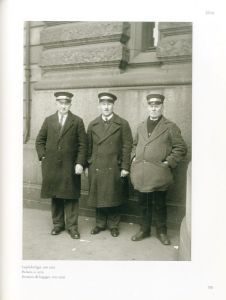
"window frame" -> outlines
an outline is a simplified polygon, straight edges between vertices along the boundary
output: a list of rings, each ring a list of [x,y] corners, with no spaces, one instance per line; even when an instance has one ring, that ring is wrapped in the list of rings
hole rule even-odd
[[[148,43],[145,43],[144,40],[148,33],[147,34],[148,28],[148,23],[152,24],[156,22],[131,22],[130,35],[130,39],[128,43],[128,48],[130,52],[130,54],[129,65],[132,66],[138,64],[145,64],[149,63],[154,64],[160,64],[160,62],[156,55],[156,52],[157,46],[148,46]],[[154,30],[154,26],[153,25],[152,30]],[[154,43],[154,38],[153,41]]]

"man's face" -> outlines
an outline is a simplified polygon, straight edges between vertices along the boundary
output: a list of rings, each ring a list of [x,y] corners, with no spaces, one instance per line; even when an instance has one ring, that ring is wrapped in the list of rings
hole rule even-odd
[[[71,106],[71,102],[70,102],[66,100],[58,100],[57,102],[56,100],[57,110],[62,114],[67,114]]]
[[[148,104],[148,108],[149,114],[151,119],[156,120],[162,115],[163,107],[163,103],[160,102],[159,99],[157,99],[153,98]]]
[[[99,107],[102,115],[106,117],[109,116],[113,113],[114,103],[107,101],[103,101],[99,103]]]

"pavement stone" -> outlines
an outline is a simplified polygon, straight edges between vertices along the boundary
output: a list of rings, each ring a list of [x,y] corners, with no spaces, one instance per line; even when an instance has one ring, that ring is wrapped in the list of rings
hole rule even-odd
[[[116,238],[111,236],[110,231],[106,230],[96,235],[91,235],[90,232],[95,225],[95,218],[79,216],[79,229],[81,236],[80,240],[73,240],[65,230],[59,235],[55,236],[49,235],[52,228],[51,215],[49,211],[25,208],[23,214],[23,260],[98,260],[153,261],[174,261],[178,260],[179,232],[175,230],[168,230],[168,234],[171,240],[172,245],[166,246],[162,245],[155,235],[155,228],[152,228],[152,236],[141,241],[137,242],[131,241],[131,236],[139,230],[139,224],[120,222],[120,235]]]

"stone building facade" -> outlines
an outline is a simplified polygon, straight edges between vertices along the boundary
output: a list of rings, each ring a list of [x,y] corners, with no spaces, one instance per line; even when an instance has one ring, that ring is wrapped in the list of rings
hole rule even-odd
[[[88,123],[98,115],[97,104],[97,93],[104,91],[114,92],[118,98],[115,107],[115,111],[124,118],[128,120],[134,135],[137,125],[148,115],[144,106],[146,95],[153,90],[161,90],[166,97],[164,111],[165,116],[178,124],[189,149],[187,157],[174,172],[175,182],[168,194],[168,226],[172,228],[179,228],[185,214],[186,200],[186,176],[188,163],[191,159],[191,131],[192,81],[192,23],[166,22],[160,23],[144,22],[36,22],[26,22],[24,32],[24,65],[25,69],[24,90],[24,205],[28,207],[49,209],[50,203],[49,199],[40,199],[41,175],[40,163],[38,161],[34,142],[41,125],[46,116],[55,112],[55,100],[52,94],[57,90],[68,90],[75,94],[72,106],[72,112],[82,117],[87,128]],[[131,187],[129,200],[122,212],[122,216],[125,221],[139,222],[139,217],[136,194]],[[80,214],[85,215],[93,215],[94,211],[86,206],[86,199],[88,191],[88,183],[86,178],[82,175],[82,196],[80,204]]]

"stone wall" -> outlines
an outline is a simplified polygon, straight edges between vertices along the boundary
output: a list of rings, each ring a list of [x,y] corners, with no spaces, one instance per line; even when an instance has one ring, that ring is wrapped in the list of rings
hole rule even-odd
[[[179,226],[185,211],[186,177],[186,168],[191,155],[191,100],[192,96],[191,81],[192,27],[190,23],[159,23],[159,39],[157,48],[147,52],[139,51],[139,44],[141,23],[113,22],[31,22],[30,33],[31,80],[30,91],[31,104],[30,109],[30,123],[29,140],[24,146],[24,202],[26,206],[49,208],[49,201],[39,198],[41,179],[40,167],[34,148],[34,142],[44,118],[48,115],[55,112],[55,100],[52,93],[59,88],[69,90],[75,95],[71,111],[83,118],[86,128],[90,121],[99,113],[97,107],[97,94],[102,91],[113,91],[118,97],[115,107],[115,112],[128,120],[134,134],[137,126],[147,115],[145,104],[145,97],[152,89],[161,89],[166,97],[164,112],[165,116],[178,124],[189,149],[189,153],[186,159],[175,171],[175,179],[176,183],[168,193],[169,217],[169,226]],[[139,217],[136,200],[136,196],[131,188],[129,204],[124,208],[123,214],[126,220],[138,221]],[[82,214],[93,214],[93,211],[87,208],[85,202],[87,191],[87,179],[82,177],[82,191],[83,195],[80,207]]]

